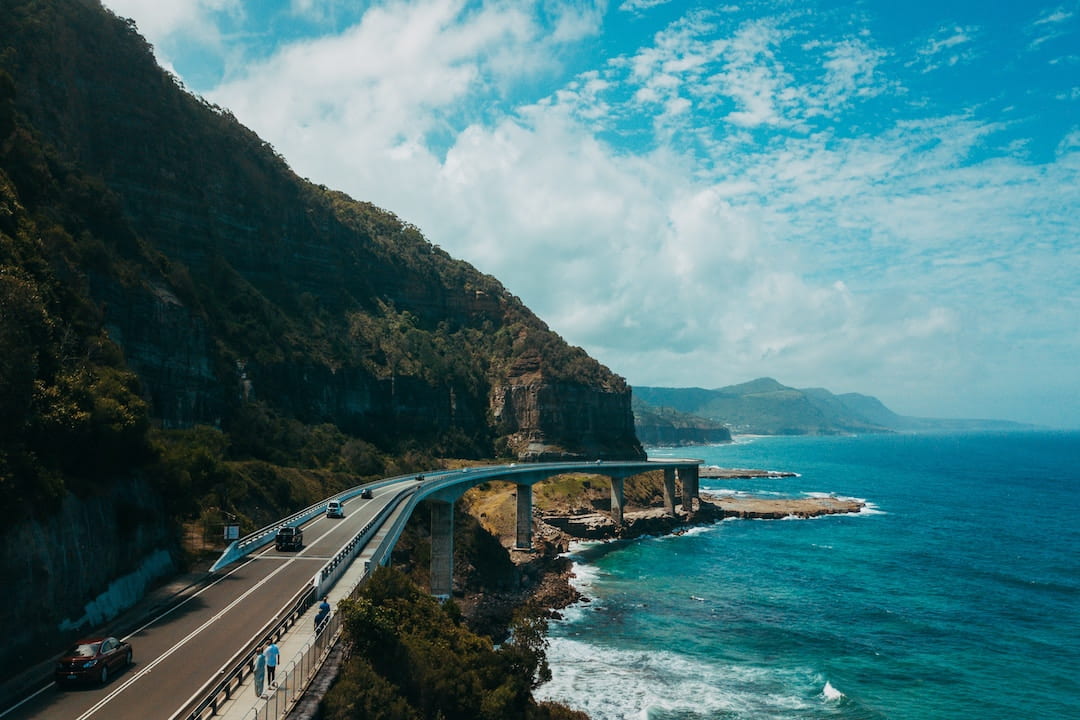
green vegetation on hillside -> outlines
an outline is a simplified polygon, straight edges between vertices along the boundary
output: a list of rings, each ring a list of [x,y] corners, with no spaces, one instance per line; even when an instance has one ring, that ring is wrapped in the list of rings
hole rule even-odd
[[[1032,426],[997,420],[923,418],[898,415],[875,397],[856,393],[835,394],[823,388],[790,388],[771,378],[760,378],[749,382],[717,389],[645,387],[634,387],[635,415],[644,407],[672,409],[678,412],[700,416],[729,426],[734,432],[746,434],[815,435],[916,431],[1030,430]]]
[[[665,407],[727,425],[733,432],[747,434],[808,435],[823,435],[862,432],[889,432],[890,428],[879,423],[888,411],[882,406],[881,413],[867,418],[867,403],[856,403],[854,399],[864,396],[844,395],[838,396],[821,389],[801,390],[785,386],[770,378],[761,378],[747,383],[711,390],[688,388],[634,387],[635,400],[656,407]]]
[[[636,435],[644,445],[678,445],[722,443],[731,441],[731,431],[720,422],[667,407],[658,407],[648,404],[635,395],[632,402]]]
[[[526,720],[588,720],[584,714],[553,703],[536,703],[531,690],[551,676],[546,662],[546,623],[536,612],[522,612],[515,620],[510,638],[496,649],[489,639],[466,630],[452,603],[441,605],[395,570],[379,567],[366,584],[357,600],[341,602],[347,641],[352,642],[352,656],[321,705],[323,720],[428,720],[504,720],[511,717]]]
[[[252,466],[323,472],[323,490],[403,467],[419,467],[434,456],[483,457],[515,452],[505,437],[518,429],[509,417],[494,419],[490,405],[497,389],[519,375],[600,393],[627,392],[625,382],[579,349],[568,345],[495,280],[429,243],[417,228],[382,209],[296,177],[278,153],[224,110],[190,94],[154,62],[151,48],[133,26],[91,0],[11,0],[0,14],[0,311],[0,491],[13,500],[45,508],[69,491],[92,492],[118,475],[144,473],[155,478],[185,516],[210,506],[252,518],[267,504],[249,480]],[[572,449],[574,436],[552,439]]]

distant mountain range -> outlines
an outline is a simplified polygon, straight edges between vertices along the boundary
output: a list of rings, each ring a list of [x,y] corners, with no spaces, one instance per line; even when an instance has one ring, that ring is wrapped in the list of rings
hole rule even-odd
[[[771,378],[760,378],[746,383],[715,389],[634,386],[633,391],[635,426],[639,439],[645,444],[691,444],[691,427],[714,431],[720,425],[737,434],[787,435],[825,435],[943,430],[1027,430],[1033,426],[1002,420],[921,418],[898,415],[874,397],[855,393],[835,394],[823,388],[798,389],[786,386]],[[679,426],[686,442],[663,442],[662,438],[668,426]]]

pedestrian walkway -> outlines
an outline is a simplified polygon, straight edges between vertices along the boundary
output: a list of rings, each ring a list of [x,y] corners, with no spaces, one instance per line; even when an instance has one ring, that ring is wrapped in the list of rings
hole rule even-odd
[[[402,503],[360,552],[340,579],[326,594],[333,610],[321,636],[315,636],[314,620],[318,610],[318,602],[314,603],[297,622],[277,640],[281,661],[277,670],[277,684],[274,688],[264,687],[263,697],[256,696],[253,673],[248,673],[230,699],[219,704],[216,717],[226,720],[277,720],[285,716],[303,693],[326,655],[337,641],[340,633],[340,625],[337,609],[340,600],[352,596],[366,577],[375,551],[380,545],[407,503]]]

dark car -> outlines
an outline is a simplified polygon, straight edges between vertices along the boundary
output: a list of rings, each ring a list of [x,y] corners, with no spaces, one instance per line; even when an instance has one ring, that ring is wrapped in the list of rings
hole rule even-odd
[[[361,491],[360,497],[363,499],[371,499],[373,496],[371,489],[366,488]]]
[[[275,540],[275,548],[278,550],[300,550],[303,546],[303,532],[301,528],[288,526],[278,529]]]
[[[120,671],[131,664],[133,655],[131,645],[114,637],[101,637],[81,640],[69,649],[59,660],[54,671],[54,678],[58,684],[81,681],[96,681],[104,685],[112,674]]]

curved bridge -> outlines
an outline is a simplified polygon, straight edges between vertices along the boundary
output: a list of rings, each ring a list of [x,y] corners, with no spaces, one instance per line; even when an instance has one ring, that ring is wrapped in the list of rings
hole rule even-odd
[[[0,711],[2,720],[33,718],[88,720],[107,717],[180,719],[217,717],[241,720],[278,720],[292,707],[333,644],[340,625],[335,614],[321,631],[312,627],[314,599],[327,596],[333,603],[356,592],[372,566],[386,563],[411,514],[422,500],[430,500],[432,531],[431,587],[434,595],[450,595],[453,548],[453,504],[469,488],[490,481],[507,481],[517,484],[517,548],[532,547],[532,485],[551,476],[579,472],[606,476],[612,480],[611,509],[617,523],[622,521],[624,479],[647,471],[664,470],[664,498],[668,511],[674,513],[676,472],[683,485],[682,505],[689,512],[698,493],[698,460],[667,460],[655,462],[527,463],[405,475],[350,489],[247,536],[230,546],[208,576],[163,604],[159,614],[140,626],[112,627],[109,633],[132,641],[136,662],[106,685],[59,692],[46,679],[19,704]],[[255,696],[252,680],[255,656],[272,640],[283,649],[277,684],[267,695]],[[276,552],[273,541],[277,530],[285,525],[304,526],[305,546],[297,552]],[[331,520],[324,515],[328,501],[344,500],[347,517]]]
[[[699,494],[698,467],[702,461],[693,459],[668,459],[663,461],[612,461],[529,463],[467,468],[460,470],[439,470],[398,477],[367,486],[359,486],[329,498],[288,518],[260,530],[233,543],[211,569],[218,570],[272,542],[278,529],[287,525],[298,526],[323,513],[330,500],[346,502],[365,491],[378,488],[397,493],[397,502],[406,502],[405,521],[420,501],[426,499],[438,501],[432,508],[432,547],[431,588],[434,595],[447,598],[451,593],[453,557],[453,503],[472,487],[491,481],[508,481],[517,484],[516,549],[529,550],[532,546],[532,485],[550,477],[570,473],[587,473],[611,478],[611,511],[616,523],[621,525],[623,517],[625,479],[646,472],[661,470],[665,471],[664,502],[669,515],[675,512],[675,479],[677,474],[683,486],[682,504],[685,512],[692,513],[692,502]],[[323,570],[312,582],[320,596],[336,579],[335,571],[366,547],[366,541],[380,528],[388,512],[373,519]],[[385,562],[405,525],[402,521],[388,533],[375,552],[378,562]]]

